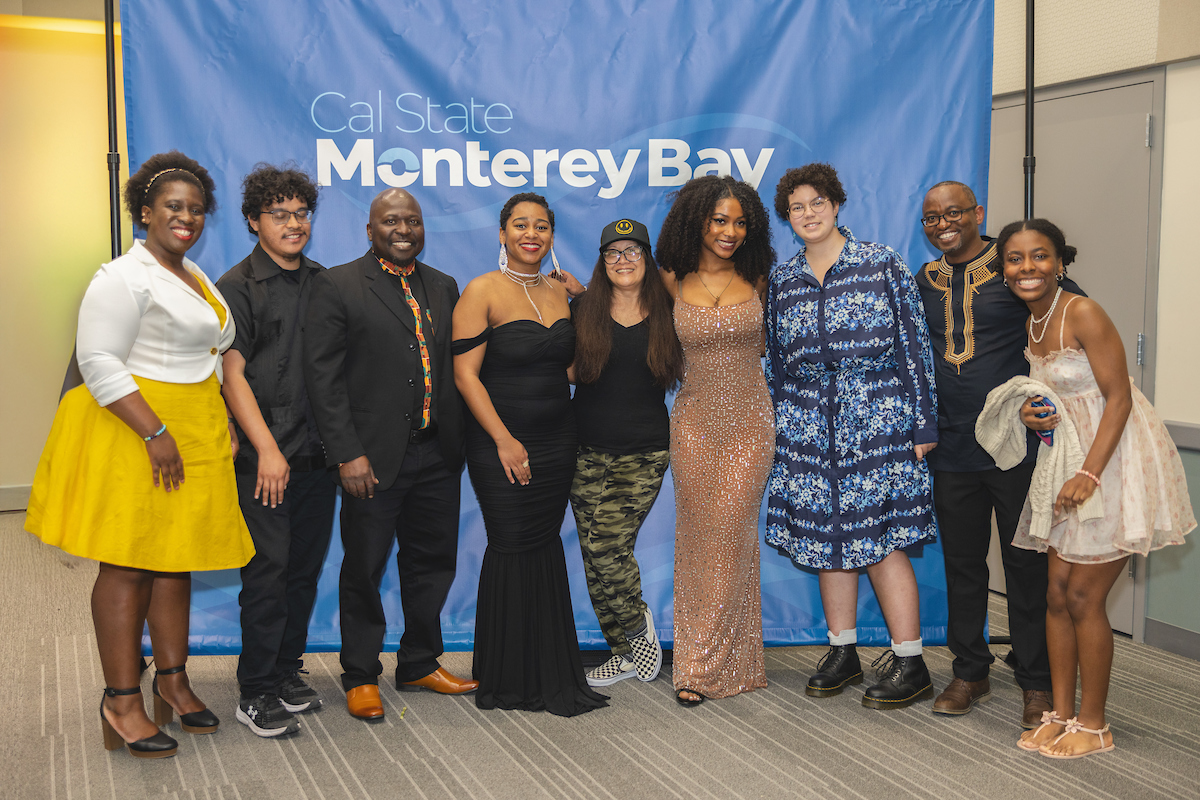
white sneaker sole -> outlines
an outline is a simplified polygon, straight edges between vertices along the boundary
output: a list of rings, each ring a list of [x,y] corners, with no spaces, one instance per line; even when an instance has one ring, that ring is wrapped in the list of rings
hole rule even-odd
[[[236,713],[236,719],[240,722],[248,726],[257,736],[265,738],[270,738],[292,733],[298,732],[300,728],[299,722],[294,720],[286,726],[281,728],[261,728],[238,706]]]
[[[281,703],[286,710],[294,714],[317,709],[322,706],[322,701],[318,699],[300,704],[291,704],[281,698]]]
[[[612,685],[626,679],[637,677],[636,669],[630,671],[621,673],[615,676],[602,678],[593,678],[589,675],[586,679],[589,686],[594,687],[604,687]]]

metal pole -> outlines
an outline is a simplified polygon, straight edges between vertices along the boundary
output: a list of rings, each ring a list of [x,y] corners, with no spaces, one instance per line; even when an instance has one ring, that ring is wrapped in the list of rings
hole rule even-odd
[[[1024,216],[1027,219],[1034,217],[1034,175],[1036,167],[1036,161],[1034,154],[1034,0],[1026,0],[1026,48],[1025,87],[1025,139],[1026,145],[1023,166],[1025,179]]]
[[[109,176],[110,217],[112,258],[116,258],[122,254],[120,203],[120,164],[117,113],[115,54],[114,9],[113,0],[105,0],[105,22],[109,150],[107,157]]]

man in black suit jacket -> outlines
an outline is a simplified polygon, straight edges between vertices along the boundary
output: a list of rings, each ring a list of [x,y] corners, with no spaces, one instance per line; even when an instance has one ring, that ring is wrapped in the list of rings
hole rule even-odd
[[[416,260],[425,242],[420,204],[404,189],[387,189],[372,201],[367,231],[372,247],[362,258],[317,274],[307,312],[304,353],[306,386],[329,466],[336,466],[342,490],[341,531],[345,554],[339,584],[342,680],[350,713],[362,719],[380,719],[384,713],[378,694],[379,658],[387,623],[378,590],[394,536],[399,542],[398,562],[405,629],[397,655],[396,679],[399,690],[427,689],[452,695],[474,691],[477,682],[460,680],[438,665],[443,649],[439,616],[455,574],[459,515],[460,475],[464,457],[464,410],[454,380],[450,348],[452,311],[460,293],[453,278]]]

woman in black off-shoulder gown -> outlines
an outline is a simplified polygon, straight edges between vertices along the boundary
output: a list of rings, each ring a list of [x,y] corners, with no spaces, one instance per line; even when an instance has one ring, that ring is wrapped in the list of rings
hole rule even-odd
[[[574,471],[577,437],[566,372],[574,358],[575,336],[563,287],[537,271],[552,239],[552,219],[543,199],[520,194],[502,211],[501,241],[512,268],[484,274],[469,283],[455,312],[455,373],[459,388],[473,414],[468,424],[468,470],[486,526],[488,541],[479,578],[473,676],[481,682],[475,700],[479,708],[542,710],[568,717],[606,705],[606,698],[587,687],[580,657],[560,533]]]

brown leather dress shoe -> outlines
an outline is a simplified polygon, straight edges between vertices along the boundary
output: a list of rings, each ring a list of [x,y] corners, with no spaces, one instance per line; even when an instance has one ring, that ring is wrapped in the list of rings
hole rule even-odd
[[[932,709],[933,713],[947,715],[962,715],[968,713],[974,704],[987,700],[991,695],[989,678],[978,681],[967,681],[956,677],[936,699]]]
[[[478,681],[461,679],[453,675],[440,666],[438,669],[418,680],[396,684],[399,691],[417,691],[425,689],[442,694],[458,695],[473,692],[478,688]]]
[[[1024,705],[1022,717],[1022,727],[1026,729],[1035,729],[1042,723],[1042,714],[1053,709],[1052,695],[1050,691],[1034,690],[1023,690],[1023,701]]]
[[[367,720],[376,720],[384,718],[384,712],[377,685],[369,684],[355,687],[347,692],[346,696],[349,713],[356,718]]]

